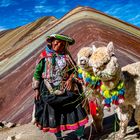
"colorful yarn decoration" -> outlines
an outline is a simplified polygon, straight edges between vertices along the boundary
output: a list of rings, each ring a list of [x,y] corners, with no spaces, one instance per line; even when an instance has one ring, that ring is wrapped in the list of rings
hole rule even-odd
[[[90,86],[92,88],[96,88],[94,87],[98,88],[100,86],[100,82],[99,78],[92,75],[88,72],[83,71],[80,67],[78,70],[78,79],[82,81],[82,82],[85,82],[86,86]],[[83,80],[83,73],[85,76]],[[84,80],[85,80],[86,81],[84,81]]]
[[[78,70],[78,79],[81,81],[87,86],[94,89],[99,90],[100,88],[101,83],[99,78],[92,75],[88,72],[83,71],[80,67]],[[96,116],[98,108],[96,103],[93,102],[95,101],[89,101],[89,105],[90,113],[92,116]],[[84,74],[84,79],[83,77]]]
[[[118,105],[124,102],[124,97],[125,91],[124,82],[122,81],[120,81],[116,88],[110,91],[109,89],[108,91],[108,89],[103,83],[100,88],[101,91],[100,91],[104,98],[103,104],[105,105],[103,106],[110,107],[111,107],[111,103],[112,104]]]
[[[103,103],[105,107],[111,107],[111,104],[118,105],[124,102],[124,97],[125,91],[124,82],[122,81],[120,81],[116,88],[110,91],[101,81],[99,78],[100,77],[93,76],[79,68],[78,71],[78,79],[80,80],[88,86],[95,89],[99,91],[104,98]],[[85,75],[84,79],[83,78],[83,74]],[[85,79],[85,81],[83,80]]]

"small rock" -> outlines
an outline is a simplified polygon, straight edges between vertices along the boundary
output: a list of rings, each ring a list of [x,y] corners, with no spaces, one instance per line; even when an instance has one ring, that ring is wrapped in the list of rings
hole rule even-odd
[[[6,121],[2,121],[2,122],[5,126],[7,123]]]
[[[0,127],[4,127],[4,125],[1,121],[0,123]]]
[[[10,122],[9,121],[6,125],[5,123],[5,127],[10,128],[15,126],[15,124]]]
[[[17,127],[21,126],[21,124],[16,124],[16,128]]]
[[[8,136],[7,140],[15,140],[15,136]]]

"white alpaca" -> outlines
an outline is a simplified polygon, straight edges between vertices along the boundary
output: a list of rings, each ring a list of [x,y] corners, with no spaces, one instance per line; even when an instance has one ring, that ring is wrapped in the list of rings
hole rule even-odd
[[[81,49],[80,50],[77,55],[78,61],[77,63],[80,69],[83,71],[82,74],[83,79],[84,83],[83,87],[85,96],[88,98],[88,102],[90,103],[92,101],[97,103],[98,105],[98,111],[95,116],[92,113],[92,117],[96,128],[97,133],[98,132],[102,131],[103,127],[102,125],[103,119],[103,105],[101,104],[102,100],[102,98],[98,91],[95,90],[95,89],[88,86],[86,86],[86,80],[85,82],[86,74],[87,73],[88,73],[93,76],[94,76],[94,74],[92,70],[92,67],[89,66],[89,59],[92,54],[93,50],[93,48],[89,47],[84,47]],[[88,108],[88,112],[89,114],[89,110]]]
[[[121,139],[125,136],[127,128],[128,123],[131,118],[133,110],[134,107],[135,109],[135,119],[140,131],[140,62],[134,63],[126,66],[121,69],[119,65],[118,60],[115,55],[114,52],[114,47],[112,42],[110,42],[107,46],[103,47],[95,48],[93,53],[91,57],[90,58],[89,63],[93,68],[94,74],[100,78],[103,83],[109,90],[113,90],[118,84],[120,80],[123,80],[124,82],[125,87],[126,91],[125,95],[125,99],[123,103],[119,105],[119,106],[116,110],[118,117],[120,121],[120,129],[117,138],[117,140]]]

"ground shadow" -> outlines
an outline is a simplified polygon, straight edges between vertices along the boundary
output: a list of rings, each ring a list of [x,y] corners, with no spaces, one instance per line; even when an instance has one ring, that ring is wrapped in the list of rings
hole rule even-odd
[[[117,132],[119,129],[119,119],[118,121],[117,116],[118,115],[114,114],[110,116],[109,116],[105,118],[104,119],[103,124],[104,128],[103,131],[104,132],[96,133],[94,126],[91,125],[85,128],[85,130],[84,134],[87,140],[102,140],[106,139],[109,135],[110,134],[113,132]],[[65,137],[64,136],[65,140],[77,140],[76,135],[75,136],[74,132],[70,132],[72,133],[68,133]],[[139,135],[137,136],[140,137],[140,133],[138,129],[134,129],[134,131],[127,134],[127,135],[131,135],[135,134]],[[129,126],[136,126],[136,124],[133,116],[130,122],[129,121]]]

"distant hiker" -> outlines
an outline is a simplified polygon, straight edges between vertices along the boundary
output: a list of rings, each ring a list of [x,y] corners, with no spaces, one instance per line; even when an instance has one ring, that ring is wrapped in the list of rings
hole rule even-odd
[[[41,54],[37,62],[36,68],[33,76],[33,80],[32,84],[35,94],[35,118],[36,122],[35,122],[38,127],[45,132],[50,132],[55,133],[56,136],[58,140],[63,140],[62,136],[61,135],[61,131],[72,130],[76,130],[77,137],[82,140],[82,137],[84,129],[84,125],[88,122],[88,118],[86,113],[84,109],[81,104],[82,100],[80,95],[82,91],[80,83],[76,83],[78,82],[74,79],[75,71],[75,66],[67,50],[67,47],[74,44],[75,40],[67,36],[59,34],[53,34],[49,36],[48,36],[46,42],[47,40],[47,44],[46,48]]]

